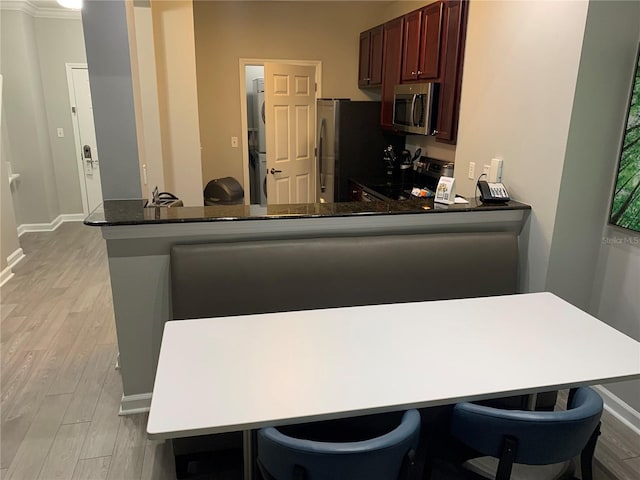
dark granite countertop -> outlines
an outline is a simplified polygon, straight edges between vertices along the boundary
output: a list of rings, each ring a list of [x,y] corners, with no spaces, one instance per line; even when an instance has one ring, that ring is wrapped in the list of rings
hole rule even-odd
[[[355,202],[271,205],[266,207],[238,205],[220,206],[158,208],[144,208],[146,201],[142,199],[132,200],[107,200],[87,217],[83,223],[92,226],[114,226],[206,222],[264,220],[273,219],[283,219],[382,215],[427,214],[455,212],[495,211],[508,210],[530,210],[530,206],[514,201],[501,204],[483,204],[476,198],[471,198],[468,203],[448,205],[434,204],[433,199],[415,199],[400,201]]]

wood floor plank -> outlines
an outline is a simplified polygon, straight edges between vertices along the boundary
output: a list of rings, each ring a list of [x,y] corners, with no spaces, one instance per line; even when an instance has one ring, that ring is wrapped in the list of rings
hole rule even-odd
[[[108,372],[101,392],[98,401],[81,454],[82,459],[107,456],[111,456],[114,450],[120,422],[119,412],[122,393],[122,385],[119,371],[112,368]]]
[[[8,469],[7,480],[33,480],[37,478],[48,454],[57,432],[62,419],[71,399],[71,395],[54,395],[47,398],[38,412]]]
[[[17,304],[5,303],[3,302],[1,306],[0,307],[0,325],[2,325],[6,319],[13,311],[16,308]]]
[[[78,462],[80,453],[89,425],[88,423],[76,423],[60,426],[48,454],[38,478],[40,480],[67,480],[71,478]]]
[[[121,417],[114,451],[112,457],[108,474],[106,480],[138,479],[141,478],[143,464],[146,445],[146,427],[148,414],[138,414]]]
[[[617,480],[637,480],[639,471],[630,462],[634,459],[624,460],[619,460],[619,456],[615,450],[615,447],[605,442],[598,442],[595,456],[596,460],[607,473]]]
[[[26,350],[29,350],[28,345],[30,334],[26,329],[21,329],[14,333],[6,342],[1,344],[2,350],[0,353],[0,361],[2,362],[3,372],[11,372],[15,371],[11,367],[12,362],[14,362],[17,355]],[[20,317],[25,320],[28,317]],[[5,380],[4,374],[2,380]]]
[[[86,367],[75,391],[66,414],[63,420],[63,424],[69,423],[88,422],[92,420],[104,383],[108,371],[112,368],[115,361],[116,353],[116,349],[115,345],[96,345],[94,350],[91,354]]]
[[[83,459],[78,461],[76,468],[73,474],[72,480],[105,480],[107,476],[111,457],[102,457],[87,459]]]
[[[618,480],[610,474],[607,470],[602,467],[598,461],[593,461],[593,480]]]
[[[22,324],[26,318],[25,316],[5,315],[4,311],[2,312],[3,318],[0,324],[0,342],[3,344],[7,342],[12,336],[16,331],[19,331]]]
[[[175,479],[175,468],[173,452],[170,441],[155,441],[147,440],[141,477],[141,480],[170,480]]]
[[[598,441],[610,444],[610,450],[615,454],[618,459],[623,460],[636,457],[640,457],[640,442],[637,436],[631,430],[627,428],[614,416],[605,410],[602,419],[601,435]]]
[[[640,457],[636,457],[625,461],[624,463],[626,463],[629,468],[635,473],[635,477],[636,479],[640,478]]]
[[[46,352],[30,350],[17,352],[12,361],[3,365],[2,386],[2,396],[0,402],[4,415],[8,410],[7,406],[12,401],[25,386],[25,384],[33,371],[37,369],[38,364],[46,354]]]
[[[5,468],[9,467],[15,456],[41,406],[44,395],[40,397],[31,394],[35,384],[29,380],[38,373],[35,368],[32,377],[26,377],[21,384],[10,384],[3,392],[3,400],[1,408],[2,416],[0,451],[0,467]],[[44,352],[35,352],[36,355],[42,355]]]
[[[56,394],[73,393],[78,385],[86,367],[89,358],[96,344],[95,339],[91,339],[91,334],[89,322],[82,322],[79,333],[68,353],[63,364],[60,368],[56,381],[52,383],[48,393],[53,395]]]

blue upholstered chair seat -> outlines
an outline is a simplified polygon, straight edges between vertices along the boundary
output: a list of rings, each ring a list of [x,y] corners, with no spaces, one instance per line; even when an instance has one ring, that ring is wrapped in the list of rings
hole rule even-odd
[[[591,479],[591,465],[593,453],[599,432],[599,424],[603,406],[602,398],[591,388],[578,388],[570,393],[567,411],[541,412],[535,411],[503,410],[470,403],[460,403],[455,406],[452,414],[450,430],[453,437],[482,456],[499,457],[496,478],[509,479],[513,464],[546,465],[564,462],[580,455],[583,479]]]
[[[397,480],[405,464],[412,461],[410,453],[417,448],[420,429],[420,415],[415,409],[404,413],[399,423],[391,430],[376,437],[355,441],[321,441],[287,435],[275,428],[263,428],[258,433],[258,465],[265,478],[280,480]],[[307,433],[310,437],[327,438],[327,429],[322,429],[317,436],[311,429],[307,427]],[[343,438],[354,438],[352,434],[343,430],[341,436],[347,435]],[[363,437],[361,432],[355,434],[355,438]]]

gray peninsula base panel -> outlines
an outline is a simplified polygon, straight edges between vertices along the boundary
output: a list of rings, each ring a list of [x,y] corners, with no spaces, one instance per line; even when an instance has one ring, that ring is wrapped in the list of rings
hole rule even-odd
[[[380,255],[390,256],[402,251],[402,236],[427,235],[444,242],[454,238],[461,243],[460,249],[473,249],[475,235],[485,232],[510,232],[516,249],[515,257],[507,255],[511,260],[518,258],[516,267],[521,278],[527,246],[518,237],[531,211],[526,208],[470,212],[445,212],[429,215],[417,214],[287,219],[283,218],[259,220],[101,226],[107,246],[123,386],[121,414],[139,413],[149,409],[163,330],[165,322],[172,319],[170,249],[175,244],[228,243],[294,239],[315,239],[325,237],[376,237],[385,236],[391,241],[387,248],[381,248]],[[369,282],[378,281],[403,283],[412,281],[414,275],[418,278],[433,276],[433,272],[415,271],[411,263],[405,261],[396,272],[400,272],[401,278],[377,279],[364,279],[354,289],[354,304],[359,303],[356,292],[366,288]],[[425,257],[442,255],[435,241],[429,241],[423,253]],[[210,302],[216,302],[216,296],[226,294],[218,288],[210,291]],[[447,255],[455,255],[455,249],[447,249]],[[251,291],[252,286],[247,286],[247,296]],[[340,267],[348,270],[350,265],[346,264]],[[495,262],[502,261],[498,253]],[[454,290],[449,297],[457,297]],[[376,263],[375,255],[371,262]]]

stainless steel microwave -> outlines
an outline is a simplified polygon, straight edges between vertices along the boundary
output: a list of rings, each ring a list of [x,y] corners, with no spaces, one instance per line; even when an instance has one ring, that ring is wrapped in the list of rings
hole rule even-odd
[[[424,135],[429,135],[433,134],[433,116],[437,89],[435,83],[422,83],[418,84],[413,84],[395,85],[394,90],[393,121],[393,125],[397,130],[409,133]]]

